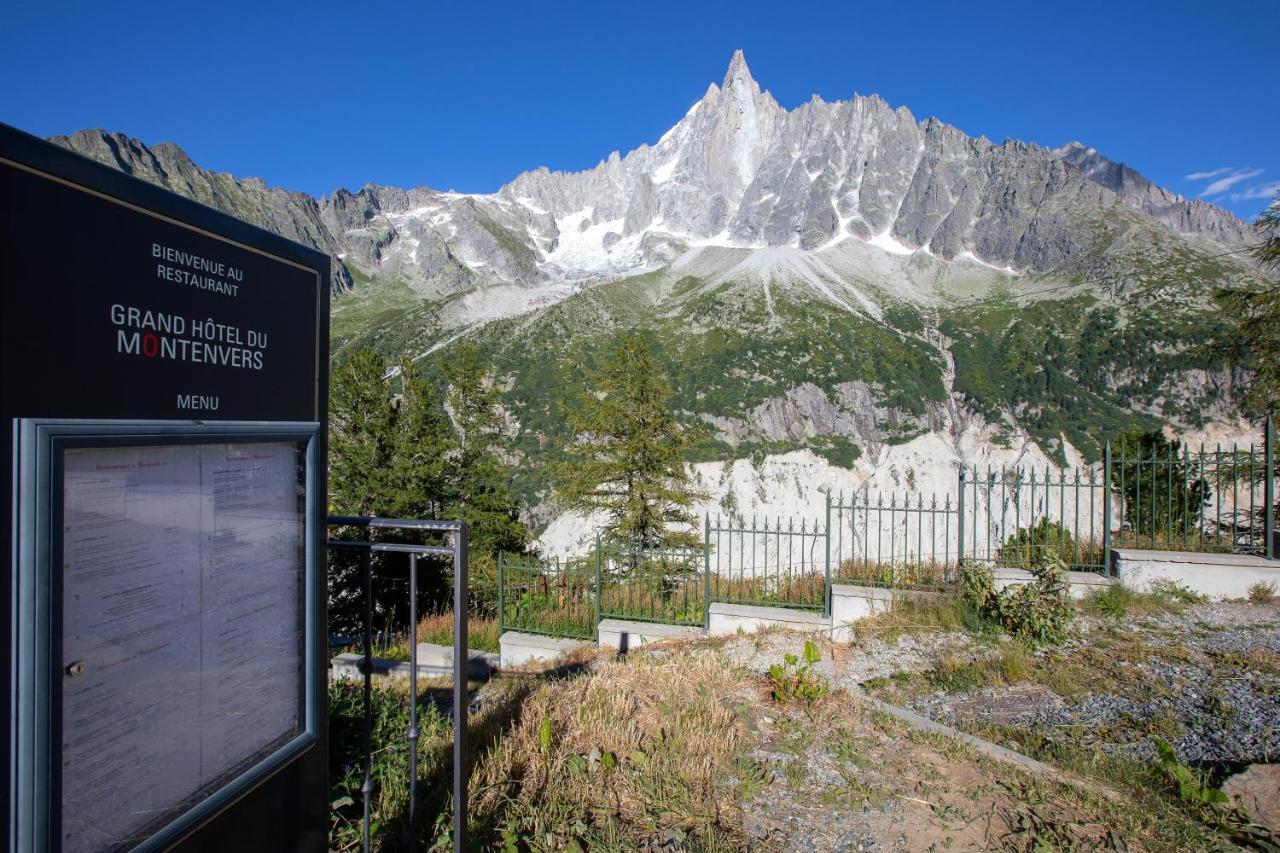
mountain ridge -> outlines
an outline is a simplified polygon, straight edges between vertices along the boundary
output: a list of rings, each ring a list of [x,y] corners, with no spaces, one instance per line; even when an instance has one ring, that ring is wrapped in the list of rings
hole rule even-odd
[[[681,420],[711,430],[700,463],[728,472],[736,459],[752,460],[760,512],[794,504],[789,495],[813,492],[763,473],[773,460],[808,452],[851,483],[946,482],[956,464],[976,461],[1085,463],[1098,458],[1104,441],[1121,430],[1174,424],[1180,431],[1234,420],[1244,369],[1202,347],[1227,331],[1210,301],[1215,288],[1259,280],[1244,253],[1249,227],[1217,207],[1177,196],[1082,145],[1051,149],[1015,140],[995,143],[869,95],[784,109],[757,84],[742,54],[658,142],[611,154],[591,169],[559,173],[543,167],[519,174],[492,194],[470,194],[372,185],[318,198],[202,170],[177,148],[86,131],[54,141],[328,252],[336,258],[330,352],[337,363],[358,348],[418,359],[428,371],[463,338],[494,368],[508,417],[515,488],[536,528],[552,520],[553,462],[572,438],[563,414],[617,329],[643,333],[674,382],[672,404]]]
[[[367,184],[355,192],[342,188],[319,198],[200,168],[173,142],[149,147],[121,134],[84,130],[54,142],[328,252],[335,258],[335,293],[369,277],[405,280],[423,295],[441,297],[492,284],[533,285],[631,273],[667,264],[683,253],[707,244],[748,248],[788,245],[814,252],[850,237],[902,254],[923,250],[949,261],[967,253],[984,263],[1034,272],[1052,271],[1084,250],[1071,239],[1081,227],[1073,208],[1104,208],[1111,196],[1181,236],[1235,247],[1248,241],[1250,228],[1230,213],[1200,200],[1188,201],[1078,143],[1051,149],[1011,139],[1000,143],[969,135],[933,116],[918,122],[906,106],[893,107],[875,94],[830,102],[817,98],[788,111],[754,80],[742,51],[736,51],[719,87],[713,82],[680,121],[651,145],[643,143],[623,155],[616,150],[591,169],[565,173],[541,167],[521,173],[491,194],[465,194]]]

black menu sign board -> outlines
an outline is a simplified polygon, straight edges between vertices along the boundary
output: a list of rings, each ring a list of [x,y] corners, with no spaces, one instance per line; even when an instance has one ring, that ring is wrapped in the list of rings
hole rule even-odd
[[[324,708],[323,518],[329,257],[0,124],[0,412],[4,419],[6,577],[2,603],[12,647],[3,662],[6,688],[7,846],[14,850],[324,849],[327,828]]]

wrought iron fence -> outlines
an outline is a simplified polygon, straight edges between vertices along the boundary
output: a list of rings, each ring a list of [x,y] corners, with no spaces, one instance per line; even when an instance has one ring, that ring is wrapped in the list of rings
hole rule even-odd
[[[824,519],[705,518],[701,546],[675,549],[639,549],[597,545],[589,557],[566,563],[505,555],[500,560],[503,627],[588,638],[601,617],[703,625],[711,603],[753,604],[829,611],[831,583],[903,588],[941,588],[955,581],[960,564],[974,562],[1000,567],[1033,568],[1055,554],[1072,570],[1109,573],[1112,547],[1215,550],[1276,556],[1276,478],[1274,425],[1268,420],[1262,445],[1195,450],[1149,437],[1147,448],[1126,437],[1115,451],[1108,442],[1099,465],[1067,469],[971,465],[958,468],[955,489],[943,494],[827,493]],[[513,595],[528,603],[527,612],[511,605]]]
[[[792,608],[826,610],[829,570],[826,529],[818,519],[724,519],[707,517],[704,527],[706,605],[716,602],[736,604],[784,606]]]
[[[533,556],[499,553],[498,558],[498,603],[500,630],[514,630],[526,633],[572,638],[594,638],[599,618],[597,607],[597,575],[593,557],[580,559],[544,559]]]
[[[703,625],[705,619],[704,604],[704,547],[646,547],[603,545],[598,539],[595,548],[597,592],[600,617],[685,625]]]
[[[1104,463],[1102,468],[1060,470],[1013,467],[961,468],[958,483],[958,551],[962,560],[1008,567],[1030,568],[1043,562],[1047,555],[1055,555],[1073,570],[1106,573],[1111,531],[1110,466]]]
[[[1274,555],[1275,480],[1273,427],[1268,422],[1268,434],[1261,445],[1200,447],[1194,451],[1175,442],[1164,444],[1122,443],[1115,451],[1111,477],[1118,505],[1115,544],[1123,547]]]
[[[827,515],[830,538],[832,583],[902,588],[939,588],[953,581],[957,555],[958,508],[951,495],[925,497],[920,494],[888,495],[874,494],[865,489],[847,496],[842,492],[827,498]]]

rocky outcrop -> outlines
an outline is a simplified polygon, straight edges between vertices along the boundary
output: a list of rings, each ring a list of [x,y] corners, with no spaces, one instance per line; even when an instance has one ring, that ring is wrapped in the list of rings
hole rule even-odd
[[[1095,149],[1078,142],[1071,142],[1055,150],[1054,154],[1078,169],[1089,179],[1115,193],[1124,204],[1147,215],[1179,233],[1201,235],[1229,244],[1256,242],[1257,236],[1248,225],[1221,208],[1200,200],[1189,200],[1156,185],[1128,165],[1110,160]]]
[[[257,178],[238,179],[227,173],[215,173],[197,166],[179,146],[165,142],[151,147],[124,135],[99,130],[82,130],[70,136],[55,136],[51,141],[137,177],[244,220],[285,237],[330,253],[332,270],[331,285],[336,292],[352,286],[351,276],[340,260],[344,242],[324,221],[321,204],[305,193],[269,187]]]
[[[906,107],[893,108],[875,95],[828,103],[816,97],[789,111],[758,85],[739,50],[719,86],[713,83],[680,121],[654,144],[611,154],[593,169],[568,174],[540,168],[520,175],[493,195],[472,195],[371,185],[318,198],[203,169],[170,142],[150,147],[120,134],[88,130],[53,140],[88,156],[333,255],[334,290],[352,286],[352,275],[402,281],[427,298],[445,297],[492,285],[538,286],[546,282],[588,280],[663,266],[695,246],[788,247],[812,252],[852,238],[901,254],[922,248],[944,261],[967,255],[996,267],[1043,273],[1074,264],[1074,274],[1098,275],[1099,221],[1124,215],[1148,218],[1176,240],[1184,234],[1235,246],[1250,238],[1248,225],[1204,201],[1187,201],[1075,142],[1054,152],[1014,140],[996,144],[931,118],[919,123]]]

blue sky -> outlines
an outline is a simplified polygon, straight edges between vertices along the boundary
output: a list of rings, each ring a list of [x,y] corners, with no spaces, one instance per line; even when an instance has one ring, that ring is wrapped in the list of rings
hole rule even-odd
[[[1076,138],[1185,195],[1206,197],[1246,217],[1254,216],[1280,187],[1280,79],[1273,65],[1280,42],[1280,2],[1057,3],[808,3],[522,2],[350,3],[217,2],[116,4],[8,0],[0,33],[0,120],[41,136],[100,126],[154,142],[177,141],[203,166],[317,194],[370,182],[489,192],[527,168],[588,168],[610,152],[657,140],[725,70],[734,48],[743,48],[756,79],[788,108],[816,93],[829,100],[869,93],[998,141],[1011,137],[1053,146]]]

